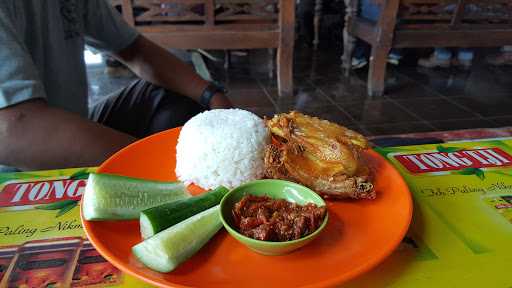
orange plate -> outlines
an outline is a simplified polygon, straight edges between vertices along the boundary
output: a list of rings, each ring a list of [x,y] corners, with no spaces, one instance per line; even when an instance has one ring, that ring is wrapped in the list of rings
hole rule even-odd
[[[385,159],[375,152],[369,151],[367,155],[370,163],[377,169],[376,178],[377,199],[370,201],[328,201],[329,223],[320,236],[311,243],[295,252],[282,256],[264,256],[251,251],[233,238],[223,229],[196,254],[171,273],[158,273],[146,268],[133,257],[131,247],[140,242],[138,221],[112,222],[114,221],[92,222],[82,220],[84,229],[91,242],[102,255],[121,270],[156,285],[164,287],[174,286],[215,287],[296,287],[301,286],[322,287],[340,284],[369,270],[390,254],[403,238],[411,221],[412,211],[412,200],[407,186],[400,175]],[[110,158],[99,168],[98,172],[113,173],[127,176],[159,180],[174,180],[175,150],[179,129],[172,129],[141,140],[125,148]]]

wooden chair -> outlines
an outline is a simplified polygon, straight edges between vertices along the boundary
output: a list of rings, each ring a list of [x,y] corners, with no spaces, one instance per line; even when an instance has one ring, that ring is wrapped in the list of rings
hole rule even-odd
[[[288,95],[293,93],[293,56],[295,32],[295,0],[114,0],[112,5],[121,5],[123,18],[145,36],[166,48],[193,49],[244,49],[277,48],[277,72],[278,88],[280,95]]]
[[[358,16],[359,0],[345,0],[346,8],[344,36],[344,46],[343,63],[346,73],[350,70],[351,60],[356,37],[372,45],[368,78],[368,92],[370,96],[383,94],[387,57],[391,48],[422,47],[497,47],[505,45],[512,45],[512,0],[374,0],[382,7],[380,16],[376,24]]]

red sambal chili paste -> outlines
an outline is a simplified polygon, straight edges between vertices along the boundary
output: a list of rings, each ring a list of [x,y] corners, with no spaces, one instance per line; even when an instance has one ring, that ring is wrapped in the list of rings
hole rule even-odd
[[[298,239],[314,232],[322,223],[326,214],[326,206],[318,206],[313,203],[308,203],[304,206],[281,199],[273,199],[267,196],[246,195],[240,201],[236,203],[232,211],[236,228],[239,232],[248,237],[259,240],[280,242]]]

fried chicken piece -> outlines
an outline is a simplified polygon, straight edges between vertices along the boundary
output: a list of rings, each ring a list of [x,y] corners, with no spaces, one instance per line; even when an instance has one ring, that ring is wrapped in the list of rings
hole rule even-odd
[[[270,178],[290,180],[304,185],[312,189],[324,197],[333,198],[375,199],[375,192],[370,180],[371,176],[370,170],[360,155],[362,151],[368,147],[368,143],[364,136],[334,123],[305,115],[298,112],[293,111],[286,114],[278,114],[265,122],[271,132],[274,142],[266,147],[265,156],[265,175]]]

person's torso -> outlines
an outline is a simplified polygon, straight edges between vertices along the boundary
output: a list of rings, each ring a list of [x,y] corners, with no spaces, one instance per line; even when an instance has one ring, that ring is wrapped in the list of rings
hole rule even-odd
[[[9,12],[15,28],[24,44],[27,48],[37,69],[44,86],[48,102],[52,106],[57,107],[86,116],[87,112],[87,83],[85,65],[83,57],[84,43],[83,29],[84,25],[85,5],[83,0],[1,0],[0,5]]]

